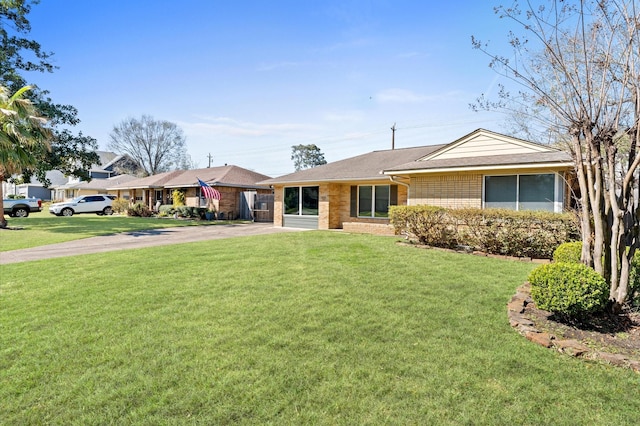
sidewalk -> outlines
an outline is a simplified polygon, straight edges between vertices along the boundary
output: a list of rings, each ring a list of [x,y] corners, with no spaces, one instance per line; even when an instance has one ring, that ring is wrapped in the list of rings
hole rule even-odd
[[[251,223],[247,224],[213,225],[209,226],[190,226],[142,231],[138,231],[88,238],[32,248],[0,252],[0,264],[7,264],[86,254],[174,244],[245,236],[270,234],[284,232],[292,232],[303,231],[301,229],[274,227],[272,223]]]

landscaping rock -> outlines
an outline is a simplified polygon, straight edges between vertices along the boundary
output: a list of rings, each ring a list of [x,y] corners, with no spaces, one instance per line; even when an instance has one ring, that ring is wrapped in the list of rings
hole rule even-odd
[[[561,352],[575,357],[579,357],[590,351],[589,348],[578,341],[573,339],[567,340],[556,340],[553,345]]]
[[[625,366],[629,363],[629,359],[625,356],[620,354],[614,354],[602,352],[598,353],[599,358],[613,365],[618,366]]]
[[[529,340],[544,347],[549,348],[553,345],[552,338],[550,334],[542,332],[533,332],[529,331],[525,333],[525,337]]]
[[[516,293],[507,304],[507,312],[510,325],[532,342],[547,348],[553,348],[560,352],[571,356],[604,361],[614,366],[629,368],[634,371],[640,372],[640,360],[634,355],[628,355],[608,352],[594,351],[579,340],[570,337],[557,339],[555,335],[539,331],[536,321],[545,320],[544,313],[537,309],[530,295],[530,284],[526,282],[517,289]],[[638,315],[631,315],[627,321],[632,328],[628,332],[632,338],[638,335]],[[631,348],[638,348],[637,344]],[[613,341],[609,337],[609,342]],[[625,347],[629,346],[628,342]]]

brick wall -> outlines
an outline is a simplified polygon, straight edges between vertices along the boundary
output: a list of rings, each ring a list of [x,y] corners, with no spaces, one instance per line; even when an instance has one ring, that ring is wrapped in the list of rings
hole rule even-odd
[[[389,224],[365,222],[344,222],[342,228],[345,232],[356,233],[362,233],[378,235],[386,235],[391,236],[395,235],[394,228]]]
[[[429,205],[448,208],[482,208],[482,174],[466,173],[466,174],[422,176],[411,178],[411,205]]]

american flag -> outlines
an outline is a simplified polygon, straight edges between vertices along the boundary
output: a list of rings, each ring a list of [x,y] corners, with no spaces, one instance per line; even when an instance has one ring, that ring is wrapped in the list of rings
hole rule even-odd
[[[209,185],[198,178],[198,182],[201,187],[202,192],[205,198],[207,199],[211,199],[220,200],[221,196],[220,192],[210,186]]]

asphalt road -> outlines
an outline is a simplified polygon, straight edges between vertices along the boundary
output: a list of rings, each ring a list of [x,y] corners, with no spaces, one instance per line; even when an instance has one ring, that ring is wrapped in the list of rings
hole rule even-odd
[[[0,264],[7,264],[93,253],[132,249],[137,248],[185,243],[190,242],[256,235],[301,231],[301,229],[275,227],[270,223],[250,223],[248,224],[238,224],[203,226],[190,226],[141,231],[128,232],[104,236],[94,237],[37,247],[10,251],[0,252]],[[20,231],[3,230],[2,233],[14,232],[18,233]],[[3,238],[8,236],[0,233]]]

